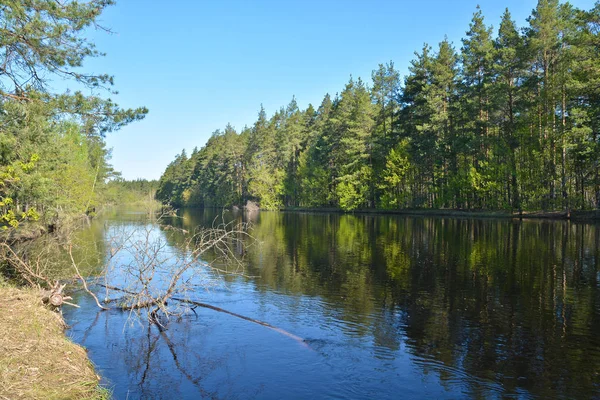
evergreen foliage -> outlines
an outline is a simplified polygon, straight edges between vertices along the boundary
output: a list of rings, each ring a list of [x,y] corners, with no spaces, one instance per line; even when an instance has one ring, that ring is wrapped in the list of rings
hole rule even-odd
[[[478,6],[458,51],[446,38],[433,50],[427,43],[416,55],[403,82],[391,62],[373,71],[371,88],[359,79],[351,78],[342,91],[332,99],[328,94],[318,109],[299,110],[295,99],[268,119],[262,106],[254,126],[237,133],[229,125],[224,133],[215,133],[205,146],[190,157],[179,155],[167,168],[160,180],[157,199],[177,205],[220,206],[242,205],[248,200],[256,201],[265,209],[288,207],[337,207],[347,210],[362,208],[437,208],[505,210],[560,210],[600,208],[600,3],[587,12],[553,0],[539,0],[525,28],[519,30],[507,9],[495,33],[487,24]]]

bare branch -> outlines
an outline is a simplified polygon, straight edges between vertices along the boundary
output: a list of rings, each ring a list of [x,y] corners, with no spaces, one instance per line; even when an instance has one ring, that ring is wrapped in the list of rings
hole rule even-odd
[[[72,250],[72,246],[73,245],[69,246],[69,254],[72,264],[73,267],[77,275],[83,286],[85,291],[93,297],[98,307],[103,310],[107,310],[109,309],[101,305],[97,297],[93,292],[89,290],[86,280],[81,274],[73,257]]]

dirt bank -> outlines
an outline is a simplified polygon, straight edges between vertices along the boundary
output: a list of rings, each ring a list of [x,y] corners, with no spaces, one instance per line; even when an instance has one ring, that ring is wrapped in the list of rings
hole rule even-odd
[[[109,392],[98,387],[99,380],[84,349],[70,341],[64,334],[65,324],[60,315],[45,308],[41,303],[39,294],[31,289],[19,289],[3,284],[0,277],[0,399],[106,399],[110,397]]]

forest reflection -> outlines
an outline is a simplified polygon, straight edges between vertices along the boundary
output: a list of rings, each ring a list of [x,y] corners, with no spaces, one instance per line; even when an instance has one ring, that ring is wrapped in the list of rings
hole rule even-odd
[[[384,216],[263,212],[256,214],[226,212],[222,215],[209,210],[185,210],[173,222],[189,229],[199,225],[210,226],[216,218],[235,219],[252,222],[258,245],[250,247],[245,255],[247,280],[259,291],[271,291],[298,297],[308,296],[321,298],[322,310],[349,339],[371,337],[375,345],[375,357],[393,357],[403,343],[425,372],[435,371],[442,382],[451,382],[466,374],[473,383],[468,390],[473,397],[486,397],[486,382],[501,385],[503,395],[518,395],[524,390],[534,395],[592,397],[599,394],[600,338],[593,332],[600,332],[600,292],[598,288],[600,233],[597,226],[559,221],[524,221],[512,220],[421,218]],[[307,311],[299,307],[288,311],[300,317]],[[172,245],[178,245],[177,236],[171,235]]]

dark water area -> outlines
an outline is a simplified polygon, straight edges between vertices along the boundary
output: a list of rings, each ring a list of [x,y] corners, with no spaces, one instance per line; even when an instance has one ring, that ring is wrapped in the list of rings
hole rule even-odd
[[[186,399],[209,398],[242,399],[294,399],[317,398],[352,399],[444,399],[547,398],[581,399],[600,398],[600,226],[562,221],[533,221],[264,212],[249,214],[228,212],[221,218],[251,222],[256,243],[244,250],[244,276],[207,275],[207,284],[186,295],[193,299],[272,324],[304,339],[302,343],[269,328],[202,307],[170,320],[166,332],[117,310],[99,313],[93,300],[81,291],[75,298],[82,308],[64,310],[72,338],[89,349],[89,355],[117,399]],[[184,252],[185,237],[148,220],[145,215],[129,211],[107,215],[83,233],[87,258],[96,260],[98,270],[112,251],[108,238],[116,232],[151,231],[153,237],[165,241],[164,252]],[[207,210],[185,210],[169,222],[191,231],[197,226],[212,226],[217,213]]]

